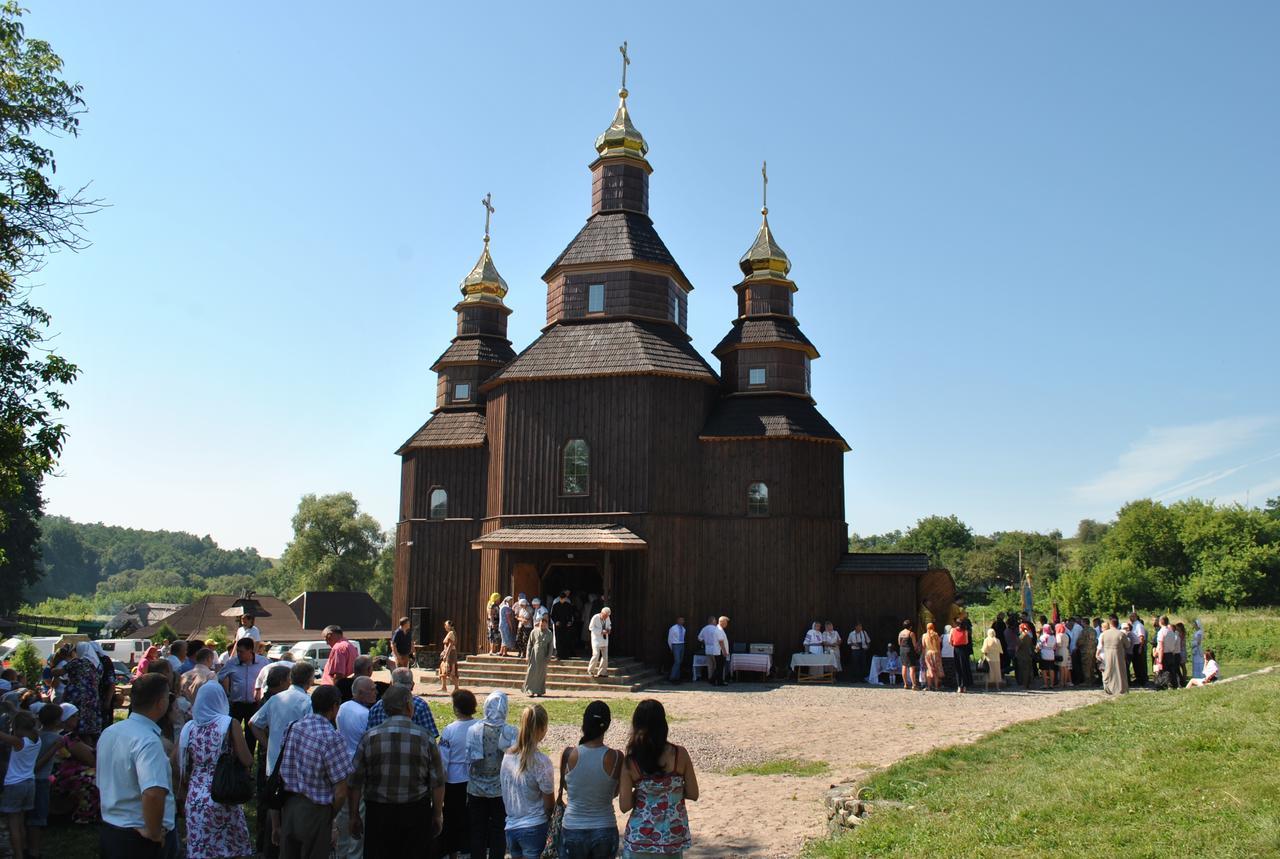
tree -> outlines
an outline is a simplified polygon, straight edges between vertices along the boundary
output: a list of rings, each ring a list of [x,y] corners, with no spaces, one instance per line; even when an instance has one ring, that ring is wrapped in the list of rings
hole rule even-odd
[[[1269,517],[1276,520],[1280,520],[1280,496],[1268,499],[1265,504],[1264,513]]]
[[[374,600],[379,605],[385,609],[390,609],[393,597],[395,558],[395,550],[394,541],[390,541],[381,551],[373,581],[368,587],[368,591]]]
[[[23,490],[19,493],[0,498],[0,539],[0,604],[0,614],[10,614],[23,604],[24,591],[40,578],[40,548],[39,515],[42,502],[39,475],[27,471],[18,478]]]
[[[285,598],[301,590],[369,590],[375,578],[377,564],[386,540],[378,523],[370,514],[360,512],[358,503],[349,492],[323,496],[304,495],[292,520],[294,537],[284,551],[279,568],[269,572],[266,577],[276,586],[276,595]]]
[[[953,514],[949,516],[932,516],[921,519],[903,537],[899,543],[899,550],[922,552],[929,554],[932,564],[942,566],[944,550],[951,549],[970,550],[973,546],[973,534],[969,527]]]
[[[1128,503],[1120,510],[1115,522],[1103,537],[1105,556],[1110,559],[1131,561],[1140,567],[1164,570],[1174,584],[1180,584],[1189,571],[1188,560],[1179,537],[1177,518],[1167,506],[1148,498]]]
[[[176,631],[166,622],[162,622],[162,624],[150,638],[150,640],[154,645],[161,646],[166,644],[170,641],[179,639],[180,637]]]
[[[882,534],[874,534],[863,537],[855,532],[850,536],[849,547],[851,552],[865,551],[878,552],[887,552],[895,550],[902,539],[903,535],[900,530],[895,530]]]
[[[1109,527],[1106,523],[1100,523],[1094,519],[1081,519],[1078,525],[1076,535],[1077,540],[1084,545],[1099,543]]]
[[[37,688],[41,679],[44,663],[39,652],[29,638],[24,636],[9,658],[9,664],[25,682],[28,687]]]
[[[9,1],[0,7],[0,280],[0,501],[9,502],[29,491],[28,485],[51,471],[65,441],[66,428],[55,416],[67,407],[60,390],[75,380],[79,368],[50,349],[46,332],[51,319],[48,313],[31,302],[29,277],[41,269],[47,254],[61,249],[79,249],[85,245],[80,218],[97,206],[82,196],[83,189],[70,193],[52,183],[56,165],[53,151],[43,144],[53,138],[76,135],[83,106],[80,86],[61,80],[62,62],[46,41],[26,38],[18,4]],[[24,568],[18,581],[3,580],[4,591],[20,593],[31,571]],[[9,527],[0,520],[0,531]]]

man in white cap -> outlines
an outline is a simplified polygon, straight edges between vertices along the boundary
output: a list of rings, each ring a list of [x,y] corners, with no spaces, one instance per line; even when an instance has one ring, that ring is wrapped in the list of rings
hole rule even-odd
[[[608,641],[611,630],[611,607],[605,606],[591,618],[589,625],[592,649],[592,655],[587,668],[588,675],[599,678],[607,676],[608,660]]]

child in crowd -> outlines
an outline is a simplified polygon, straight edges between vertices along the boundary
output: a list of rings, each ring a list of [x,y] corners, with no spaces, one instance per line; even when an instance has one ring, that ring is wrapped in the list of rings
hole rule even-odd
[[[42,840],[49,813],[51,785],[50,780],[57,753],[62,746],[62,707],[55,704],[43,704],[36,712],[39,729],[39,749],[34,770],[34,790],[33,809],[26,814],[27,840],[27,856],[38,859],[42,852]]]
[[[5,775],[3,792],[0,796],[0,811],[7,816],[11,844],[14,856],[25,857],[27,848],[25,819],[28,812],[34,810],[35,790],[35,766],[40,748],[36,717],[26,710],[15,713],[12,719],[12,733],[0,733],[0,741],[10,747],[11,752],[7,771]]]
[[[470,765],[467,752],[467,734],[476,721],[477,700],[471,690],[459,689],[452,692],[452,704],[455,720],[443,729],[439,745],[446,776],[446,788],[443,813],[443,829],[437,841],[438,854],[456,859],[459,853],[470,851],[467,805],[467,793]]]

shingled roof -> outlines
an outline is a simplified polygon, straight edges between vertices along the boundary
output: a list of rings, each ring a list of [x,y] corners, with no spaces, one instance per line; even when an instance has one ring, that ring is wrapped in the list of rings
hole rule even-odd
[[[925,553],[905,553],[901,552],[889,553],[863,552],[865,553],[845,553],[835,567],[837,573],[911,573],[918,574],[926,572],[930,569],[929,556]]]
[[[473,549],[495,548],[552,549],[642,550],[647,548],[646,541],[627,528],[614,524],[591,525],[530,525],[500,528],[470,542]]]
[[[683,280],[688,281],[646,215],[630,212],[612,212],[594,214],[544,274],[544,279],[559,266],[611,262],[640,261],[672,266]]]
[[[464,363],[468,364],[487,363],[497,366],[505,363],[516,355],[509,343],[489,337],[478,338],[456,339],[432,365],[431,370],[434,371],[439,367],[452,364]]]
[[[818,352],[809,339],[803,334],[795,320],[782,317],[736,319],[731,329],[717,346],[711,351],[718,356],[724,348],[736,344],[768,344],[785,343],[806,346],[811,358],[818,358]]]
[[[398,456],[413,448],[449,448],[482,446],[486,441],[486,420],[484,414],[473,410],[465,411],[441,411],[434,414],[397,452]]]
[[[487,389],[503,382],[521,379],[583,378],[604,376],[657,375],[698,379],[713,384],[718,382],[718,377],[681,331],[669,325],[628,320],[582,324],[560,323],[550,328],[483,386]]]
[[[838,443],[848,450],[847,443],[810,401],[798,397],[767,396],[735,396],[723,398],[715,407],[700,435],[703,440],[748,439],[762,438],[779,439],[789,438]]]

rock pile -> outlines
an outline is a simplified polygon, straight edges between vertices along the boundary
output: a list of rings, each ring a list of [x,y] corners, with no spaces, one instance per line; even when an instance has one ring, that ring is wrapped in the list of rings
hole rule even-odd
[[[835,835],[862,825],[875,808],[911,808],[904,803],[888,800],[867,801],[860,797],[861,788],[857,783],[848,782],[833,786],[824,794],[823,803],[827,813],[827,827],[829,834]]]

